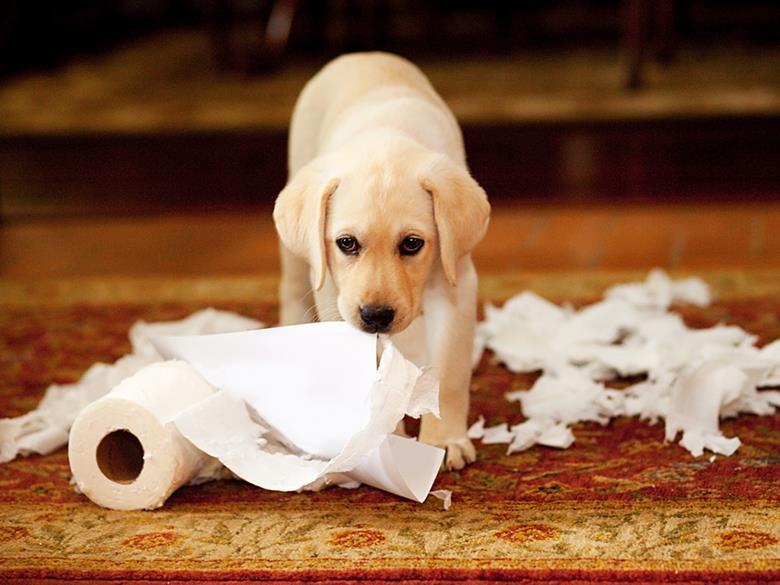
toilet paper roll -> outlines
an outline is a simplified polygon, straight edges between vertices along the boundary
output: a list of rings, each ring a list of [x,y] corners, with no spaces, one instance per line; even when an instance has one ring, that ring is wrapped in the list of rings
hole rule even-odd
[[[95,503],[108,508],[120,510],[153,509],[161,506],[176,489],[197,476],[199,471],[214,461],[182,437],[170,421],[182,411],[212,395],[216,391],[190,366],[181,360],[151,364],[120,383],[108,394],[85,408],[79,415],[72,426],[69,439],[69,457],[71,469],[78,488]]]

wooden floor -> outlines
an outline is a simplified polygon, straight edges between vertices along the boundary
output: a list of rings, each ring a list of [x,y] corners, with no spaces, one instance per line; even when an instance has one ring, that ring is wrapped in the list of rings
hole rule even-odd
[[[533,270],[648,269],[655,266],[692,271],[724,267],[780,267],[780,202],[767,201],[758,203],[634,204],[533,205],[496,205],[488,235],[475,252],[476,265],[482,273]],[[0,277],[7,279],[31,279],[80,276],[123,275],[228,275],[278,273],[277,241],[269,209],[246,211],[125,217],[99,217],[11,220],[0,226]]]

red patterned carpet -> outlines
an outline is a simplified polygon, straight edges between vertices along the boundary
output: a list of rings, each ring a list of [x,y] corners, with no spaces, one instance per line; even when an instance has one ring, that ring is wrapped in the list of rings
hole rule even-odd
[[[663,427],[621,418],[606,427],[586,423],[575,427],[576,444],[566,451],[538,447],[506,457],[504,444],[479,447],[479,461],[462,472],[441,473],[434,488],[453,490],[453,507],[445,513],[437,499],[418,505],[370,488],[298,494],[270,493],[233,480],[180,489],[160,511],[116,512],[99,508],[71,490],[66,451],[0,465],[0,582],[231,582],[262,579],[284,583],[305,580],[415,583],[489,580],[528,583],[752,583],[780,582],[780,415],[764,417],[745,416],[723,423],[726,436],[738,435],[744,443],[733,457],[695,458],[677,445],[663,445]],[[275,321],[274,282],[260,279],[158,281],[135,280],[24,284],[0,283],[0,416],[16,416],[34,407],[48,383],[74,381],[94,361],[112,361],[128,351],[127,329],[136,319],[163,320],[178,318],[209,304],[271,322]],[[722,299],[709,308],[681,310],[692,327],[732,322],[760,335],[762,343],[780,337],[780,272],[707,274]],[[526,286],[558,300],[588,301],[610,283],[628,276],[591,274],[484,279],[483,298],[504,298]],[[485,414],[489,422],[520,422],[519,406],[502,399],[506,391],[528,387],[534,378],[510,373],[485,357],[475,374],[472,412]]]

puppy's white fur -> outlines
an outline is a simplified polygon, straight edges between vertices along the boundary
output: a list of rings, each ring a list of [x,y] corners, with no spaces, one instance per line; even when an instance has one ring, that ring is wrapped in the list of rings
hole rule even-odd
[[[485,193],[468,173],[461,133],[454,117],[423,74],[408,61],[382,52],[346,55],[331,62],[308,82],[297,102],[291,123],[289,153],[289,182],[278,198],[273,215],[282,244],[281,323],[290,324],[315,320],[344,319],[362,329],[360,308],[366,305],[392,306],[396,314],[388,331],[403,350],[424,342],[428,362],[439,368],[441,418],[423,417],[419,440],[447,448],[446,465],[458,469],[475,459],[475,450],[466,436],[470,378],[470,359],[476,315],[477,276],[469,253],[486,232],[490,209]],[[425,242],[417,255],[402,255],[398,245],[409,235]],[[344,255],[335,242],[348,235],[361,245],[356,255]],[[312,294],[317,313],[312,312]]]

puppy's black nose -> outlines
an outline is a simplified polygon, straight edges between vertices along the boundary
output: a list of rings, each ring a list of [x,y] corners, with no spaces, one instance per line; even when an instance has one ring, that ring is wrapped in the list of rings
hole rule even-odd
[[[388,329],[394,318],[395,312],[392,307],[384,305],[365,305],[360,308],[360,315],[366,330],[370,332],[384,332]]]

